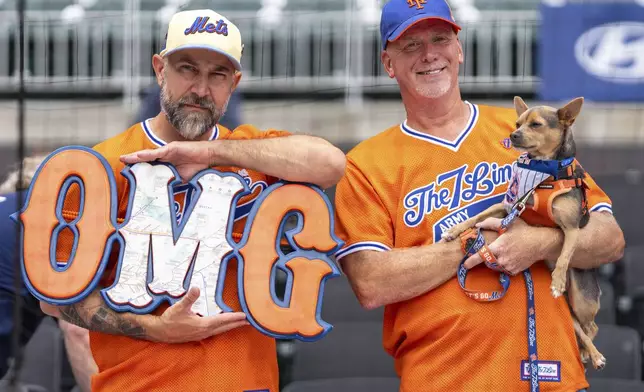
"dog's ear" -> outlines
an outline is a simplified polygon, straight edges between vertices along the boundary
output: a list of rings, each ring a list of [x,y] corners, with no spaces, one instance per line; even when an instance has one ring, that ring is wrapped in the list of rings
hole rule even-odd
[[[572,125],[579,114],[584,101],[584,97],[579,97],[572,100],[556,112],[560,122],[566,127],[568,127]]]
[[[528,108],[527,104],[523,101],[521,97],[515,95],[514,99],[514,103],[517,114],[520,116],[526,111],[528,110]]]

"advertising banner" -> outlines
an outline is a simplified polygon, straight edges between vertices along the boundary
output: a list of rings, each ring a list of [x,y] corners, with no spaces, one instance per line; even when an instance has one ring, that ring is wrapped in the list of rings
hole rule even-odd
[[[592,101],[644,101],[644,1],[588,1],[544,1],[541,5],[541,25],[539,37],[539,75],[541,79],[539,98],[543,100],[567,100],[581,95]]]

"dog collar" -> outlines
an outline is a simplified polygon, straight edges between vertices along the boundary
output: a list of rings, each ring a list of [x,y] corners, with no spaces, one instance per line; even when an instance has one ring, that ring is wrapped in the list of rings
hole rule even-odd
[[[568,174],[568,170],[563,170],[568,168],[574,162],[574,157],[567,158],[563,160],[538,160],[529,158],[527,154],[523,154],[518,158],[517,165],[518,167],[547,174],[551,176],[556,180]]]

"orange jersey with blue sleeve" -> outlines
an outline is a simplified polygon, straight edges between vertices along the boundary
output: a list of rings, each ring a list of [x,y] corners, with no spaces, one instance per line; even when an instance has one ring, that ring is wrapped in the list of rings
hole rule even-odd
[[[442,233],[452,226],[474,216],[494,204],[502,202],[512,176],[512,166],[520,153],[512,148],[507,138],[514,129],[517,116],[513,109],[477,105],[467,102],[471,112],[468,124],[454,141],[447,141],[412,129],[404,122],[362,142],[349,153],[346,174],[337,186],[335,200],[337,234],[346,243],[336,254],[337,261],[359,250],[380,251],[429,245],[440,240]],[[528,391],[530,386],[527,369],[528,352],[526,290],[522,275],[512,277],[507,294],[496,302],[478,302],[466,296],[455,277],[433,290],[408,300],[385,306],[383,342],[385,350],[394,357],[396,369],[401,378],[401,391]],[[537,341],[542,380],[540,389],[545,392],[574,391],[587,387],[570,313],[564,296],[554,300],[550,292],[551,275],[544,262],[537,262],[530,268],[535,289]],[[497,290],[500,274],[481,265],[468,272],[467,289]],[[594,211],[611,211],[611,201],[588,175],[588,207]]]
[[[198,342],[175,344],[154,343],[128,337],[94,332],[90,332],[90,348],[100,371],[92,378],[92,391],[168,392],[183,391],[278,392],[278,373],[275,340],[261,333],[251,326],[245,326]],[[149,121],[134,125],[124,132],[97,145],[93,148],[106,158],[113,170],[118,190],[119,224],[126,216],[129,191],[129,185],[125,177],[120,174],[125,165],[118,160],[121,155],[145,149],[155,148],[167,144],[155,134]],[[276,178],[245,168],[229,167],[214,167],[219,171],[237,173],[247,182],[252,193],[238,200],[232,238],[237,242],[241,237],[247,217],[259,193],[275,182]],[[244,125],[231,131],[219,125],[212,130],[211,139],[222,139],[235,140],[265,138],[287,135],[285,131],[273,131],[261,132],[252,126]],[[241,311],[237,290],[237,263],[232,259],[227,269],[223,297],[224,302],[235,311]],[[191,200],[193,190],[187,186],[174,188],[174,207],[179,221]],[[72,241],[60,234],[57,260],[67,260]],[[116,260],[113,256],[101,282],[101,287],[109,287],[115,279]],[[64,215],[69,217],[78,214],[78,197],[67,196]],[[167,307],[164,302],[154,313],[161,314]]]

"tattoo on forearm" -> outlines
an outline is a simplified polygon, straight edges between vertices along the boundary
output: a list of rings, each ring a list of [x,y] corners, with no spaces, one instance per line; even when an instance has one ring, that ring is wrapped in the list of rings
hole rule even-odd
[[[104,306],[100,306],[91,318],[90,329],[96,331],[112,334],[121,335],[137,338],[145,338],[146,336],[144,328],[129,321],[124,319],[116,313],[110,309],[108,309]]]
[[[146,340],[147,336],[145,329],[134,322],[124,319],[124,317],[110,309],[105,304],[101,304],[91,309],[84,308],[81,304],[74,304],[66,306],[60,307],[61,319],[68,322],[89,330],[110,334],[127,336]]]
[[[60,318],[70,323],[86,329],[90,329],[88,325],[81,316],[76,308],[76,305],[72,304],[72,305],[65,306],[60,308],[61,317]]]

